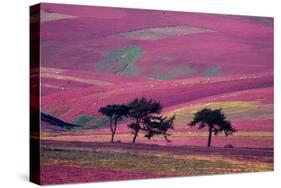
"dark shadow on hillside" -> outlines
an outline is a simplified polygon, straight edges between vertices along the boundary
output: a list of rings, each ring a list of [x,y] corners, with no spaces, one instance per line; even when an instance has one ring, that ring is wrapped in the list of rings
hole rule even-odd
[[[53,116],[46,114],[42,112],[41,113],[41,120],[49,123],[52,125],[53,125],[63,128],[68,128],[68,129],[70,128],[79,127],[79,125],[72,124],[59,119]]]

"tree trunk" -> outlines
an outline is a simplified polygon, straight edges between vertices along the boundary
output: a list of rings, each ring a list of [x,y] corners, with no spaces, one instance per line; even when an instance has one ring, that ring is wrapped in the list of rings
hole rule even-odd
[[[138,135],[139,130],[136,130],[134,134],[134,136],[132,142],[133,144],[134,142],[135,144],[136,138]]]
[[[209,132],[208,143],[207,147],[209,148],[211,145],[212,131],[212,129],[209,129]]]
[[[117,126],[117,119],[115,119],[114,123],[114,127],[111,129],[112,131],[111,143],[115,142],[114,141],[114,137],[116,132]]]
[[[112,132],[111,141],[112,144],[114,142],[114,138],[115,132]]]
[[[135,143],[136,139],[138,135],[138,133],[140,129],[140,119],[138,119],[140,118],[136,119],[136,123],[138,126],[138,128],[136,128],[132,142],[133,143]]]
[[[112,125],[112,121],[113,121],[111,116],[110,120],[110,124],[111,136],[111,143],[113,143],[114,139],[114,133],[115,135]]]

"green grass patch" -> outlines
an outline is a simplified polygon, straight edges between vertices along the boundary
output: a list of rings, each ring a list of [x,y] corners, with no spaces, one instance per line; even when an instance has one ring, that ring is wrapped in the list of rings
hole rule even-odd
[[[207,71],[203,73],[203,76],[217,76],[222,74],[221,70],[221,66],[216,65],[211,67],[207,70]]]
[[[131,45],[131,46],[124,47],[108,53],[105,59],[98,64],[98,69],[103,72],[108,72],[116,74],[120,74],[134,76],[138,74],[138,70],[135,64],[135,61],[142,55],[142,51],[141,48],[135,45]]]
[[[83,114],[79,116],[71,123],[78,125],[80,125],[81,126],[74,129],[92,129],[103,128],[107,126],[109,122],[109,119],[107,117],[103,116],[96,116],[84,114]]]

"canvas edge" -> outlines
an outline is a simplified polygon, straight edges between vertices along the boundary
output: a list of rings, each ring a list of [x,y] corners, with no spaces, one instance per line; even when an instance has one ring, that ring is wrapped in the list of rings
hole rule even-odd
[[[29,43],[30,57],[29,73],[30,77],[29,80],[30,84],[29,89],[29,100],[30,98],[29,113],[30,118],[29,123],[29,131],[30,129],[29,136],[29,181],[36,184],[41,185],[40,178],[40,7],[40,3],[29,7],[29,29],[30,29],[29,33],[29,37],[30,45]]]

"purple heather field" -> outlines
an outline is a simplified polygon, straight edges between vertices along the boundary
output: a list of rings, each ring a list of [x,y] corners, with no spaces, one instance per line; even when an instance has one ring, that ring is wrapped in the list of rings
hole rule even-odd
[[[65,129],[46,121],[41,120],[41,166],[40,179],[42,184],[50,184],[151,178],[262,171],[273,171],[273,18],[164,11],[53,4],[42,3],[40,12],[41,88],[41,111],[64,122],[79,125],[76,129]],[[109,104],[125,104],[137,97],[143,97],[159,101],[163,105],[162,115],[169,117],[175,115],[174,127],[169,138],[172,142],[167,142],[161,136],[148,139],[140,131],[135,144],[130,143],[133,136],[127,126],[128,120],[119,121],[114,143],[110,143],[111,134],[108,119],[99,112],[100,108]],[[226,117],[237,131],[228,137],[221,133],[212,137],[212,147],[207,148],[208,128],[201,129],[187,126],[197,111],[204,108],[222,109]]]

